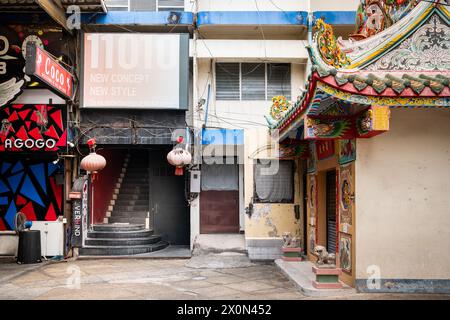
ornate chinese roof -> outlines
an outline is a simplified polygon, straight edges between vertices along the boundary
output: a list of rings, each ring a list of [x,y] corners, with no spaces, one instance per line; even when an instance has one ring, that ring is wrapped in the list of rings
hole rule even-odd
[[[340,104],[341,113],[356,113],[370,106],[375,105],[393,107],[450,107],[450,50],[449,46],[450,30],[449,24],[450,15],[445,4],[399,0],[396,8],[403,11],[391,16],[392,24],[364,37],[357,36],[345,41],[334,37],[332,28],[321,20],[316,21],[316,30],[313,41],[308,49],[312,63],[311,73],[306,84],[306,89],[296,102],[275,121],[269,121],[271,128],[285,130],[298,123],[304,115],[323,113],[330,104]],[[373,1],[367,0],[362,2],[367,10],[371,5],[385,3],[381,8],[392,10],[392,1]],[[361,34],[361,21],[356,21]]]

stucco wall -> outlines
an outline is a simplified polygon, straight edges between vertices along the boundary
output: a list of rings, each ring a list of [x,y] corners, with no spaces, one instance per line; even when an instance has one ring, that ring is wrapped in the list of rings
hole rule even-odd
[[[357,278],[362,279],[368,278],[366,271],[370,265],[379,265],[382,279],[450,279],[450,254],[448,247],[450,240],[450,110],[401,110],[392,110],[390,128],[389,132],[367,140],[361,139],[357,141],[356,182],[356,259]]]
[[[290,232],[295,236],[301,236],[300,231],[300,220],[295,220],[294,209],[294,205],[298,204],[301,205],[300,196],[300,191],[299,170],[301,170],[298,160],[296,161],[294,179],[294,203],[254,203],[254,209],[250,219],[247,214],[245,223],[246,229],[246,237],[281,237],[284,232]],[[244,182],[245,206],[248,206],[252,201],[254,194],[254,162],[258,159],[265,159],[272,158],[276,151],[270,148],[270,138],[268,134],[268,129],[264,128],[258,128],[260,129],[246,130],[245,135],[245,153],[244,157],[245,163],[244,168]]]

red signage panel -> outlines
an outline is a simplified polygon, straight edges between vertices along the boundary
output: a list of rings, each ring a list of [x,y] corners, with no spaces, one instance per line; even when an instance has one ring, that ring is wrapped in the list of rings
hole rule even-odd
[[[26,68],[26,74],[38,78],[46,84],[56,93],[66,99],[71,99],[73,90],[73,75],[64,68],[47,52],[33,43],[29,43],[27,47]]]

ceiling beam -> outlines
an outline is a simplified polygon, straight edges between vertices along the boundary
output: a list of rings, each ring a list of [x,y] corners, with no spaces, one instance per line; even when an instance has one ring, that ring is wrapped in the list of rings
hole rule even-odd
[[[67,27],[66,21],[66,14],[64,9],[60,1],[61,0],[36,0],[36,1],[43,10],[59,24],[72,35],[72,31]]]

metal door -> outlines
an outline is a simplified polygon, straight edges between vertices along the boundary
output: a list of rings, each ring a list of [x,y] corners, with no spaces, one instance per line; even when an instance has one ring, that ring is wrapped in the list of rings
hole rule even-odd
[[[185,177],[174,175],[175,168],[167,163],[167,154],[170,150],[170,148],[149,149],[149,168],[150,186],[149,190],[150,194],[150,204],[154,233],[161,236],[163,240],[168,241],[172,244],[177,245],[189,245],[190,241],[190,213],[185,196]]]

